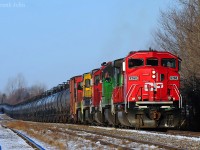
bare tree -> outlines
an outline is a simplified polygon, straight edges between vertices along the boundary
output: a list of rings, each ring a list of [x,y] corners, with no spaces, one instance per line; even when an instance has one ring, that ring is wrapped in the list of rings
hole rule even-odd
[[[7,98],[8,103],[13,103],[11,104],[17,103],[23,100],[24,97],[26,92],[26,82],[24,76],[22,74],[18,74],[16,77],[12,78],[9,79],[7,85],[6,84],[6,89],[8,96],[8,100]]]
[[[32,87],[27,87],[26,85],[26,81],[23,75],[22,74],[18,74],[16,77],[12,78],[9,79],[7,84],[6,86],[7,96],[5,93],[4,95],[0,93],[0,102],[5,102],[11,104],[13,104],[20,103],[20,102],[28,100],[33,97],[39,95],[45,91],[46,89],[46,85],[42,83],[37,83],[31,86]]]
[[[18,74],[17,76],[13,78],[9,78],[6,86],[6,90],[9,95],[13,94],[16,90],[17,89],[24,89],[22,88],[26,87],[26,82],[24,76],[22,74]]]
[[[179,55],[182,59],[182,77],[185,79],[192,79],[187,81],[189,82],[187,83],[193,82],[194,77],[195,78],[200,78],[200,60],[199,62],[200,54],[200,0],[180,0],[178,1],[179,7],[169,9],[168,11],[162,12],[161,11],[160,24],[160,28],[155,31],[154,35],[154,39],[157,44],[162,48],[166,50],[170,51],[177,55]]]
[[[47,89],[45,84],[41,83],[36,83],[36,84],[31,86],[29,89],[29,93],[30,97],[33,97],[39,95],[45,91],[47,90],[45,89]]]

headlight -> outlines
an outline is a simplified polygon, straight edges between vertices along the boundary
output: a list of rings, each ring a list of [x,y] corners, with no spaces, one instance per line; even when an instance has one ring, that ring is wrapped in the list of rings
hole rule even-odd
[[[172,98],[171,96],[168,96],[168,99],[169,101],[173,99]]]
[[[138,96],[138,100],[140,101],[142,99],[141,96]]]
[[[154,70],[153,69],[152,74],[156,74],[156,71]]]
[[[152,75],[152,78],[155,79],[156,77],[156,75]]]

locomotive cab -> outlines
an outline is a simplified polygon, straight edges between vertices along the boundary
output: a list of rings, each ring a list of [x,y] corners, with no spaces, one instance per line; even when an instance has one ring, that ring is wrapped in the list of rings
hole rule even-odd
[[[97,71],[99,69],[95,69],[91,71],[91,72],[83,74],[83,107],[82,105],[83,109],[82,107],[83,111],[82,109],[83,118],[83,122],[88,122],[92,123],[93,119],[92,112],[91,114],[92,110],[92,94],[93,82],[92,77],[93,73]]]
[[[82,122],[82,110],[81,112],[83,96],[82,79],[83,81],[82,76],[75,76],[70,79],[70,112],[72,121],[77,122]]]
[[[128,102],[135,102],[138,106],[142,105],[151,104],[159,104],[164,106],[173,104],[181,100],[180,95],[179,89],[180,85],[180,76],[178,72],[179,60],[177,57],[167,52],[156,52],[139,52],[131,54],[127,57],[125,61],[127,65],[126,66],[126,84],[125,82],[126,90],[126,94],[127,92],[126,98]]]

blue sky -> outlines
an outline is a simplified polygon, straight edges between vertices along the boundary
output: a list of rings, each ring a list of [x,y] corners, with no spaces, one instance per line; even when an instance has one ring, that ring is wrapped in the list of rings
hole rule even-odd
[[[85,73],[99,67],[102,62],[117,59],[126,56],[130,50],[149,49],[151,38],[151,34],[158,24],[159,10],[166,10],[168,6],[173,4],[174,0],[0,0],[0,51],[1,57],[0,62],[1,66],[0,85],[0,91],[3,91],[9,78],[14,78],[20,73],[24,76],[29,86],[37,82],[45,83],[49,89],[50,88],[65,81],[73,76]]]

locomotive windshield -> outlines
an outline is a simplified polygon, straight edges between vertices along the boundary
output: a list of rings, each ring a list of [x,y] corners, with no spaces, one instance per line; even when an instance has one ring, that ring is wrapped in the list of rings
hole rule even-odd
[[[158,59],[154,58],[149,58],[148,60],[147,58],[146,65],[151,66],[158,66]]]
[[[141,66],[145,65],[144,64],[144,63],[143,59],[129,59],[128,62],[128,67],[131,68]]]
[[[78,90],[82,90],[83,89],[82,86],[82,82],[78,82],[80,83],[77,83],[77,88]],[[75,93],[76,93],[76,92],[75,91]]]
[[[162,67],[163,66],[165,67],[176,68],[176,60],[173,58],[165,58],[161,60]]]
[[[88,88],[90,87],[90,79],[86,79],[85,82],[85,87]]]
[[[94,79],[95,81],[95,83],[93,84],[98,85],[100,81],[100,76],[98,75],[96,75]]]

